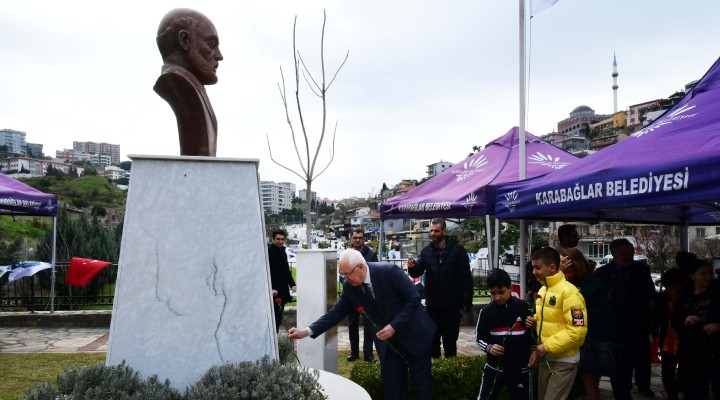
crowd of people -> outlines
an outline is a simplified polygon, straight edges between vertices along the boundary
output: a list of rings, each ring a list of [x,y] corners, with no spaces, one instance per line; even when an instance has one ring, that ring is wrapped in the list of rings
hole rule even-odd
[[[563,234],[557,248],[543,247],[532,252],[529,263],[536,286],[530,285],[532,301],[511,296],[512,281],[505,270],[494,269],[486,279],[491,302],[480,310],[476,325],[476,342],[487,355],[478,400],[497,399],[506,386],[513,399],[532,399],[534,395],[532,372],[537,371],[537,399],[567,399],[578,374],[583,382],[588,400],[600,399],[599,382],[601,376],[609,376],[615,399],[630,399],[633,380],[639,394],[654,398],[650,383],[651,344],[657,343],[662,364],[662,382],[668,399],[709,399],[711,391],[720,400],[720,281],[713,279],[712,264],[687,252],[679,252],[676,258],[677,267],[667,271],[660,277],[665,290],[657,294],[647,264],[634,260],[635,248],[627,239],[615,239],[609,247],[614,260],[598,269],[577,248],[577,229],[571,225],[560,228]],[[417,290],[400,268],[390,263],[378,262],[375,254],[367,251],[361,231],[353,232],[353,245],[340,256],[339,271],[344,287],[338,302],[328,313],[306,328],[290,328],[290,339],[315,338],[353,313],[370,322],[371,335],[379,356],[385,397],[391,399],[407,399],[408,372],[416,399],[432,399],[431,358],[446,357],[455,357],[461,316],[470,310],[472,303],[472,287],[468,261],[461,246],[447,235],[444,220],[436,219],[431,222],[431,242],[418,257],[407,262],[409,276],[425,276],[426,306],[422,305]],[[359,358],[358,322],[353,322],[355,343],[348,361]],[[368,347],[367,324],[364,351],[367,361]]]

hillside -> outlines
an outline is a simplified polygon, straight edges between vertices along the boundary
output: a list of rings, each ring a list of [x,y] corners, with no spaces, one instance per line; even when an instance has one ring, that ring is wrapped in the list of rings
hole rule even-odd
[[[44,192],[57,195],[60,201],[82,208],[86,207],[101,208],[124,208],[126,203],[127,193],[116,188],[115,184],[110,182],[107,178],[99,175],[89,175],[76,178],[65,176],[50,176],[36,177],[25,179],[21,179],[22,182]]]

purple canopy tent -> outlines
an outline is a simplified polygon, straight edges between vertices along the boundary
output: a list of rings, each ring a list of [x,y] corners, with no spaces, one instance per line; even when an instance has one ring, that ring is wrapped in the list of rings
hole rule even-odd
[[[717,224],[720,220],[720,116],[720,58],[691,91],[674,107],[646,127],[620,142],[579,161],[572,167],[537,178],[500,185],[497,189],[496,214],[498,218],[512,219],[601,220],[693,225]]]
[[[490,142],[485,148],[434,177],[404,195],[392,199],[381,205],[381,218],[390,218],[475,217],[494,214],[494,186],[501,183],[517,181],[519,174],[518,137],[519,127],[513,127],[504,135]],[[526,132],[527,166],[527,177],[534,177],[558,170],[562,170],[579,160],[575,156],[545,142]]]
[[[56,251],[56,232],[57,196],[53,194],[46,194],[12,178],[0,173],[0,215],[53,216],[52,260],[51,261],[52,278],[51,289],[51,312],[54,312],[55,263]]]
[[[519,127],[513,127],[505,134],[487,144],[485,148],[434,177],[404,195],[392,199],[381,205],[381,218],[421,218],[450,217],[465,218],[495,215],[495,184],[517,181],[519,174]],[[533,177],[543,175],[553,171],[562,170],[578,161],[577,157],[542,140],[526,132],[526,176]]]

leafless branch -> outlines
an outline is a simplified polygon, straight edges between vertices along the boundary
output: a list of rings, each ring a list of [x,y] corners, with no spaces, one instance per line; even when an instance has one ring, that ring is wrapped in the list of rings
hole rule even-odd
[[[346,54],[345,58],[341,64],[338,68],[327,86],[326,91],[329,90],[332,84],[342,68],[346,62],[349,56],[349,50]]]
[[[334,159],[335,151],[335,142],[337,127],[337,122],[336,120],[335,128],[333,134],[332,145],[329,149],[329,155],[330,159],[324,168],[316,175],[312,178],[313,180],[317,178],[325,172],[330,165]]]
[[[268,135],[266,135],[267,142],[271,160],[276,164],[281,167],[291,172],[301,178],[301,179],[305,179],[304,177],[299,174],[295,171],[289,168],[275,160],[273,157]]]
[[[305,142],[305,145],[307,165],[303,165],[303,170],[306,175],[306,181],[312,177],[312,169],[309,162],[310,158],[309,147],[309,141],[302,111],[299,92],[299,71],[298,52],[296,46],[296,29],[297,15],[294,20],[293,33],[293,49],[295,72],[295,82],[296,86],[295,91],[295,95],[298,113],[301,127]]]
[[[322,91],[322,89],[317,83],[314,78],[305,64],[303,59],[300,53],[298,53],[298,56],[301,64],[303,68],[302,69],[303,75],[308,85],[313,92],[314,93],[319,97],[321,97],[321,95],[317,92]],[[312,81],[312,85],[307,79],[308,75]],[[317,91],[314,89],[317,88]]]
[[[307,177],[308,171],[302,161],[297,144],[296,137],[293,125],[289,115],[285,85],[284,75],[282,70],[282,66],[280,66],[280,70],[282,83],[282,89],[279,88],[281,95],[285,112],[286,117],[286,121],[290,128],[294,147],[300,165],[303,172]]]

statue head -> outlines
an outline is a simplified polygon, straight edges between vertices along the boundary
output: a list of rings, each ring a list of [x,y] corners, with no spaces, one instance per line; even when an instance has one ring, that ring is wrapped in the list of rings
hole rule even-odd
[[[156,41],[162,57],[165,64],[173,64],[189,70],[203,85],[211,85],[217,83],[218,79],[216,72],[220,61],[223,57],[219,49],[219,39],[215,26],[205,15],[192,9],[178,8],[170,11],[162,18],[158,30]]]

